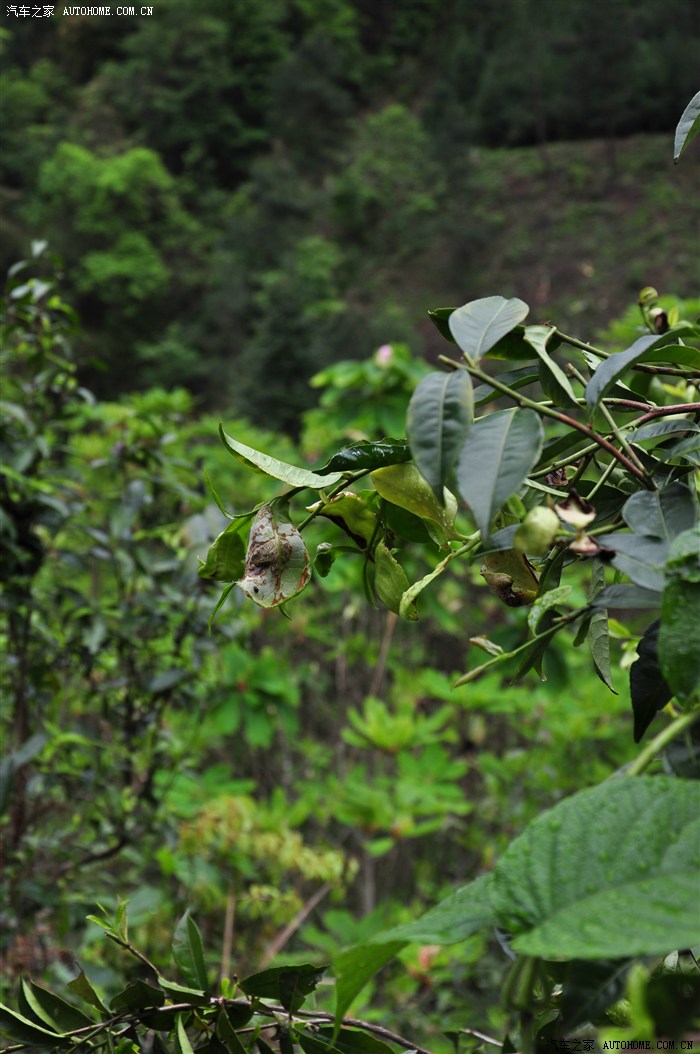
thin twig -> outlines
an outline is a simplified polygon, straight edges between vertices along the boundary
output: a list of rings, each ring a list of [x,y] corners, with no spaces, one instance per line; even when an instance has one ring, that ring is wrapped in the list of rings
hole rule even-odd
[[[326,882],[316,892],[302,907],[289,924],[282,929],[269,945],[260,962],[260,969],[265,969],[274,957],[285,945],[290,938],[302,924],[314,908],[328,893],[333,888],[332,883]]]

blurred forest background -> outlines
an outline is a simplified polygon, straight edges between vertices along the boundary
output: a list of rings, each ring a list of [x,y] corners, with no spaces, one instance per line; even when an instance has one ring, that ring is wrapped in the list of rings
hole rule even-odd
[[[522,297],[532,316],[617,349],[636,336],[636,297],[643,284],[688,299],[697,275],[697,154],[673,169],[672,130],[696,87],[700,8],[695,0],[180,0],[155,3],[152,18],[55,17],[4,20],[1,144],[2,267],[12,268],[4,354],[2,439],[3,693],[2,841],[7,895],[0,951],[8,983],[25,971],[56,986],[75,975],[75,956],[102,992],[115,992],[127,967],[84,916],[128,896],[132,923],[150,957],[165,957],[176,918],[191,907],[205,935],[211,972],[242,974],[278,956],[317,961],[406,917],[485,868],[532,815],[566,793],[605,777],[631,755],[628,697],[604,694],[581,653],[551,661],[553,694],[534,680],[505,690],[495,675],[459,697],[450,688],[471,636],[483,629],[506,646],[519,633],[513,613],[473,589],[469,573],[434,590],[419,632],[361,604],[352,570],[335,573],[296,607],[292,624],[232,599],[208,637],[207,622],[217,592],[196,576],[197,560],[224,522],[202,480],[205,468],[226,506],[244,512],[268,493],[216,444],[219,418],[237,438],[282,457],[316,459],[347,439],[403,434],[405,406],[412,389],[443,347],[426,310],[492,294]],[[458,949],[408,949],[367,994],[363,1014],[429,1038],[451,1026],[499,1027],[493,996],[505,957],[480,934]],[[617,625],[618,660],[629,663],[635,630]]]

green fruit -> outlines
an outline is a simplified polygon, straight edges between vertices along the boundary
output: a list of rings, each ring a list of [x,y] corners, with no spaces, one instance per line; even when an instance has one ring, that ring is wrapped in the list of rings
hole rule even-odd
[[[543,555],[548,551],[560,525],[559,517],[553,510],[546,506],[537,506],[531,510],[519,527],[514,537],[514,547],[521,553],[533,555]]]

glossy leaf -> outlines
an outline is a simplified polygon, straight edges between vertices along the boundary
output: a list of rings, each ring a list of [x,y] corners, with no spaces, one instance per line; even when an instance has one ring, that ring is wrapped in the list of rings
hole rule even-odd
[[[657,348],[674,344],[673,335],[666,334],[662,336],[650,335],[641,337],[625,351],[613,354],[598,365],[586,388],[585,395],[588,406],[593,411],[617,380],[621,378],[628,369],[640,362],[644,361],[647,354]],[[673,351],[669,349],[669,360],[672,361]]]
[[[302,538],[298,530],[278,512],[274,505],[264,505],[253,519],[249,538],[243,577],[238,583],[243,592],[258,605],[266,608],[278,606],[296,595],[306,587],[310,579],[309,557]]]
[[[341,1022],[355,998],[373,976],[405,946],[405,941],[396,941],[380,944],[364,944],[345,950],[333,959],[333,971],[335,978],[335,1016],[336,1024]]]
[[[448,485],[450,475],[473,418],[473,391],[470,377],[464,370],[457,370],[451,373],[434,372],[426,376],[417,387],[409,403],[407,418],[407,434],[413,459],[422,476],[430,484],[437,499],[442,505],[444,488]]]
[[[700,432],[700,426],[686,416],[678,418],[666,418],[638,428],[630,435],[630,440],[637,443],[652,439],[657,439],[681,432]]]
[[[700,132],[700,91],[690,101],[686,107],[677,125],[674,140],[674,163],[678,163],[685,149]]]
[[[506,851],[495,868],[491,899],[502,926],[515,934],[513,949],[522,954],[550,959],[568,958],[591,959],[659,955],[700,942],[700,916],[697,910],[697,875],[700,870],[700,784],[666,777],[637,777],[614,780],[571,796],[534,820]]]
[[[690,699],[700,688],[700,526],[681,533],[672,543],[667,563],[667,582],[663,595],[658,645],[660,666],[666,682],[681,702]]]
[[[143,1009],[162,1006],[165,1001],[165,993],[161,988],[157,988],[141,980],[137,980],[115,996],[110,1003],[111,1009],[118,1012],[123,1011],[139,1011]]]
[[[334,472],[323,475],[286,463],[237,441],[227,434],[220,425],[220,436],[225,447],[239,462],[255,472],[283,482],[292,487],[301,488],[320,489],[332,486],[342,478],[342,473]]]
[[[93,1019],[51,992],[33,982],[21,979],[18,1001],[18,1009],[26,1017],[41,1027],[50,1029],[58,1033],[66,1033],[93,1024]]]
[[[408,442],[402,439],[384,439],[376,441],[361,441],[342,449],[332,456],[322,468],[315,470],[318,475],[367,471],[386,466],[411,460],[411,452]]]
[[[470,361],[476,364],[502,338],[522,322],[529,312],[529,306],[517,298],[507,299],[500,296],[493,296],[470,302],[458,308],[449,316],[448,323],[450,331],[455,341]]]
[[[297,966],[285,966],[270,969],[251,975],[239,983],[239,987],[247,995],[278,1002],[289,1012],[293,1013],[300,1008],[309,994],[317,987],[326,971],[326,967],[304,964]]]
[[[73,1046],[72,1039],[58,1037],[55,1031],[41,1026],[5,1004],[0,1004],[0,1034],[7,1037],[16,1042],[31,1048],[38,1048],[46,1050],[53,1050],[62,1046]]]
[[[693,526],[696,515],[695,504],[690,490],[681,483],[673,483],[663,489],[654,491],[639,491],[631,495],[624,504],[622,511],[622,517],[630,528],[638,534],[669,540]]]
[[[630,690],[634,719],[634,742],[639,742],[656,715],[670,700],[673,694],[663,675],[658,656],[658,639],[660,620],[655,620],[647,628],[636,649],[638,657],[630,668]]]
[[[539,417],[531,410],[510,409],[491,414],[476,422],[471,428],[458,460],[457,479],[460,494],[470,508],[484,539],[488,537],[493,518],[507,500],[520,486],[539,457],[543,440],[543,429]]]
[[[438,526],[443,543],[454,535],[454,523],[457,510],[456,501],[447,491],[444,497],[444,505],[439,502],[430,486],[413,464],[402,464],[379,469],[371,474],[372,482],[380,495],[388,501]]]
[[[390,929],[373,938],[373,943],[384,943],[388,941],[402,941],[412,943],[447,945],[462,942],[478,930],[498,924],[490,900],[492,874],[486,874],[459,888],[415,921]]]
[[[557,406],[569,406],[576,405],[576,396],[566,375],[561,367],[551,356],[547,346],[556,332],[556,327],[548,326],[532,325],[525,328],[524,339],[534,350],[540,360],[541,366],[540,378],[544,392],[552,399]]]
[[[198,927],[187,911],[179,921],[175,930],[172,942],[172,952],[174,961],[182,977],[191,985],[197,989],[208,991],[207,971],[205,966],[201,936]]]

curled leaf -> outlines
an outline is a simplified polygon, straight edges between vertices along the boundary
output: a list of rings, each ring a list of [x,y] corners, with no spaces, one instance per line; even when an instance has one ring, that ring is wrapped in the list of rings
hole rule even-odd
[[[309,557],[301,535],[292,523],[281,517],[271,505],[265,505],[260,509],[252,523],[243,577],[238,584],[245,594],[257,604],[266,608],[280,605],[303,590],[310,579]]]

